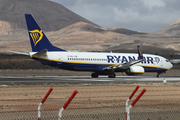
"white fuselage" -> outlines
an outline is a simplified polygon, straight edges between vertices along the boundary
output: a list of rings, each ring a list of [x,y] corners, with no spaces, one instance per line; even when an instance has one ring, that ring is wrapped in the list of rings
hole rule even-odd
[[[30,54],[32,58],[36,59],[37,60],[43,60],[45,65],[47,61],[47,64],[51,65],[51,64],[55,66],[56,63],[59,67],[60,68],[70,70],[76,70],[81,71],[79,70],[92,71],[99,71],[103,70],[104,67],[106,67],[114,65],[122,64],[133,60],[137,60],[138,58],[138,54],[128,53],[105,53],[85,52],[47,52],[47,54],[46,55],[36,56],[32,56],[37,52],[31,52]],[[134,65],[139,66],[140,66],[144,68],[146,72],[153,72],[164,71],[168,70],[172,68],[172,64],[165,58],[157,55],[147,54],[143,54],[145,61],[142,62]]]

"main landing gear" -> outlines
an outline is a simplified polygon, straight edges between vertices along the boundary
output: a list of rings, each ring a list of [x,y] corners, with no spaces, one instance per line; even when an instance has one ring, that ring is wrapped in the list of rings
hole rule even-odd
[[[114,73],[108,74],[108,77],[111,78],[115,78],[116,76],[116,74]]]
[[[98,78],[99,74],[95,73],[92,73],[91,76],[93,78]]]
[[[97,73],[92,73],[91,76],[93,78],[98,78],[99,74]],[[110,73],[112,74],[108,74],[108,76],[110,78],[115,78],[116,76],[116,74],[114,73]],[[103,74],[103,75],[107,75],[107,74]]]

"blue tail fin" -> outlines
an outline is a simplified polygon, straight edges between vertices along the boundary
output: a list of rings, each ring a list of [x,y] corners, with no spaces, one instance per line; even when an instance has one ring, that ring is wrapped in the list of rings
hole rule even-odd
[[[29,35],[30,40],[33,53],[34,52],[38,52],[44,49],[47,49],[49,51],[65,51],[65,50],[58,48],[52,45],[46,36],[37,23],[31,14],[25,14],[26,21]]]
[[[143,59],[143,55],[142,54],[139,46],[137,46],[138,52],[138,59]]]

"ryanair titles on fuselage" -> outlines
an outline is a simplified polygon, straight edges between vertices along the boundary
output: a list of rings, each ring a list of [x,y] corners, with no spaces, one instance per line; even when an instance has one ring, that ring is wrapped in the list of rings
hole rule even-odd
[[[125,63],[131,61],[139,59],[134,56],[117,56],[113,55],[115,56],[109,55],[107,55],[108,63]],[[152,58],[154,57],[146,56],[148,57],[144,57],[144,60],[146,60],[141,63],[148,64],[153,64],[155,62],[159,63],[160,62],[160,58],[158,57]]]

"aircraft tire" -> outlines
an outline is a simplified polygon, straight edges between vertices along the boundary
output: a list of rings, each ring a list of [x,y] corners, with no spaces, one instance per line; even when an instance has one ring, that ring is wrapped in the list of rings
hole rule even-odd
[[[160,78],[161,77],[159,73],[157,76],[157,78]]]
[[[114,73],[110,74],[107,76],[110,78],[116,78],[116,74]]]
[[[96,73],[92,73],[91,76],[93,78],[98,78],[99,75]]]
[[[128,68],[125,73],[128,75],[130,75],[130,68]]]
[[[160,78],[161,77],[159,72],[158,74],[157,72],[157,78]]]

